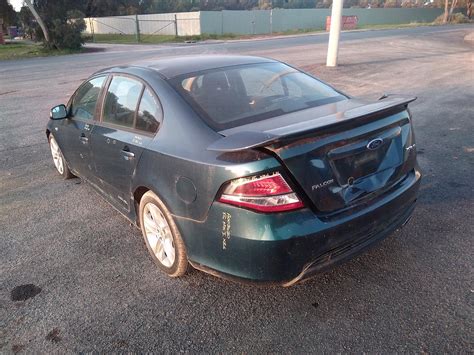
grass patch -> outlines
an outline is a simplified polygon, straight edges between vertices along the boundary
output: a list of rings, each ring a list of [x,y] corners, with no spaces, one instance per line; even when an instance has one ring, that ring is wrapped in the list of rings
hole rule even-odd
[[[206,33],[199,35],[191,36],[177,37],[183,41],[192,41],[217,40],[221,40],[236,39],[242,37],[241,35],[238,35],[230,33],[225,33],[221,35],[215,34],[207,34]]]
[[[0,60],[9,60],[23,58],[41,57],[50,56],[78,53],[78,51],[70,50],[52,50],[44,48],[41,44],[19,43],[9,43],[4,45],[0,45]]]
[[[86,42],[104,43],[119,44],[124,44],[137,43],[136,35],[114,34],[95,34],[94,38],[90,35],[85,36],[84,38]],[[160,35],[162,36],[154,35],[148,36],[143,34],[140,39],[140,43],[156,43],[154,44],[170,42],[174,40],[175,36],[168,36]]]
[[[206,34],[191,36],[182,36],[178,37],[173,35],[155,35],[141,34],[140,39],[140,44],[152,44],[173,43],[177,43],[189,41],[200,41],[212,39],[231,39],[236,38],[236,35],[230,34],[218,35]],[[121,34],[95,34],[94,38],[90,35],[85,36],[84,38],[86,42],[88,42],[118,44],[137,44],[137,39],[135,35]]]
[[[325,32],[325,29],[323,28],[313,28],[311,29],[294,29],[281,32],[273,32],[273,35],[290,35],[299,34],[310,33]]]
[[[430,22],[411,22],[413,23],[399,24],[382,24],[364,25],[360,25],[356,28],[359,29],[391,29],[406,28],[424,26],[431,26],[435,25],[434,23]]]

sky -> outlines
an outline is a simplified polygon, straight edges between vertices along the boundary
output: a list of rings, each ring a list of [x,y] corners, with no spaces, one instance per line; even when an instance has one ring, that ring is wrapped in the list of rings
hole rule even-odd
[[[8,0],[13,7],[14,7],[16,11],[19,11],[21,9],[23,2],[23,0]]]

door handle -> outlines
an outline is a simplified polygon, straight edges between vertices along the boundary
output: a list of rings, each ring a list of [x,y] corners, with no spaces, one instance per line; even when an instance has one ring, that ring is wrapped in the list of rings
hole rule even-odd
[[[81,134],[80,139],[79,137],[80,141],[84,144],[87,144],[89,139],[87,139],[89,138],[84,135],[86,134]]]
[[[124,149],[122,149],[121,152],[124,157],[126,160],[130,160],[134,158],[135,156],[135,154],[134,153]]]

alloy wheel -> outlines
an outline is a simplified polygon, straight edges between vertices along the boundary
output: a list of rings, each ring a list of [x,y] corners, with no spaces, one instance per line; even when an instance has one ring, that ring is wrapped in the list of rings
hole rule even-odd
[[[169,268],[175,263],[176,252],[172,233],[169,225],[165,217],[159,208],[154,204],[150,202],[145,205],[143,212],[144,212],[143,219],[145,234],[149,245],[159,262],[165,267]]]
[[[54,137],[52,136],[51,135],[50,142],[50,146],[51,152],[53,159],[54,164],[58,172],[62,175],[64,172],[64,167],[62,155],[59,147]]]

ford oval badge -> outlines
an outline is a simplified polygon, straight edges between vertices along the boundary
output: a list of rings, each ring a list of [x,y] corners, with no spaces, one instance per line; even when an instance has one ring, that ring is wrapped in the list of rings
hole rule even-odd
[[[371,150],[374,150],[378,148],[382,145],[383,141],[383,139],[381,138],[375,138],[368,143],[366,147]]]

